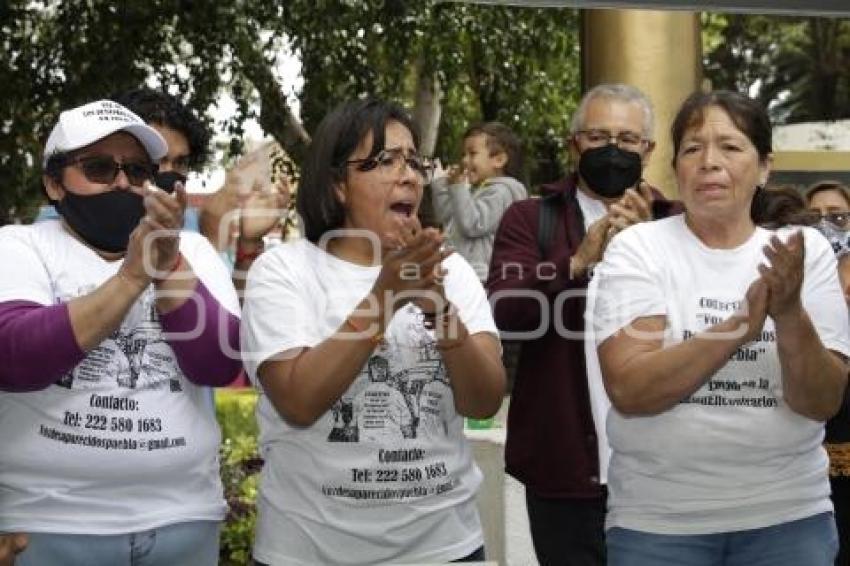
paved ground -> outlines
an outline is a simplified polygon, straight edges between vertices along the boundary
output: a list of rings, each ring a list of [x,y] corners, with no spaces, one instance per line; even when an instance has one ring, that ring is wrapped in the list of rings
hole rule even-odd
[[[479,462],[485,474],[501,474],[503,486],[504,532],[505,559],[504,566],[538,566],[530,537],[523,485],[504,473],[503,451],[507,409],[510,403],[507,397],[495,419],[495,429],[489,433],[486,451],[477,453],[477,457],[487,458],[488,462]],[[494,520],[493,516],[482,516],[486,531],[488,521]],[[486,481],[482,488],[492,488],[492,484]],[[492,500],[489,505],[497,505]],[[492,512],[486,512],[487,515],[492,515]]]
[[[529,531],[525,502],[524,487],[508,475],[505,482],[506,534],[506,566],[539,566],[534,553]]]

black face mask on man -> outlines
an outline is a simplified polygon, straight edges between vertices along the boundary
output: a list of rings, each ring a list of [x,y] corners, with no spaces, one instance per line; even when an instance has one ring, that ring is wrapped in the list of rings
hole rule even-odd
[[[640,179],[642,171],[641,157],[638,153],[621,149],[615,143],[599,147],[588,149],[581,153],[578,168],[579,173],[590,189],[600,196],[607,198],[618,198],[622,196],[627,188],[634,186]]]
[[[168,193],[174,193],[176,183],[179,182],[185,186],[187,176],[175,171],[161,171],[156,173],[154,180],[155,185]]]
[[[142,196],[130,190],[122,189],[111,189],[94,195],[81,195],[64,188],[65,192],[64,197],[54,205],[69,227],[88,244],[96,249],[111,253],[116,253],[126,251],[131,233],[137,226],[145,214],[144,201]]]

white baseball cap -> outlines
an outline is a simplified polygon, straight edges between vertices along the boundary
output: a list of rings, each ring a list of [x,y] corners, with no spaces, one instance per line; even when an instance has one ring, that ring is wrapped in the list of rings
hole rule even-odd
[[[134,136],[144,147],[152,161],[157,162],[167,154],[167,144],[163,137],[153,128],[145,124],[140,117],[120,104],[110,100],[100,100],[62,112],[45,145],[42,165],[46,166],[48,158],[55,153],[72,151],[92,144],[116,132],[124,131]]]

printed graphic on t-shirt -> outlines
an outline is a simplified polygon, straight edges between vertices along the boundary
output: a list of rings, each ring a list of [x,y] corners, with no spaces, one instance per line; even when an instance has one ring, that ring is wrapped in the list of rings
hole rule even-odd
[[[172,351],[163,339],[158,314],[155,307],[153,293],[147,291],[133,308],[140,316],[129,315],[113,333],[94,349],[75,367],[57,380],[57,385],[70,389],[100,389],[111,386],[128,389],[149,389],[168,388],[176,393],[182,389],[176,376],[178,368]]]
[[[428,453],[430,439],[448,437],[451,405],[453,399],[444,363],[432,335],[425,329],[420,316],[413,316],[406,332],[399,333],[410,342],[404,343],[391,339],[379,346],[368,360],[353,384],[331,409],[330,428],[326,438],[328,442],[362,443],[375,450],[374,466],[349,470],[344,485],[323,486],[323,493],[330,496],[367,500],[402,500],[440,493],[453,489],[458,484],[443,460]]]
[[[731,355],[728,363],[714,374],[701,388],[680,402],[685,404],[692,403],[715,407],[743,407],[769,409],[776,409],[779,405],[778,393],[782,390],[778,374],[768,374],[763,372],[772,365],[763,363],[766,352],[775,350],[776,333],[767,323],[761,333],[752,341],[740,347]],[[683,340],[689,339],[697,333],[722,322],[744,306],[742,300],[726,300],[714,297],[697,297],[696,319],[692,328],[683,331]]]
[[[392,442],[417,438],[425,429],[429,433],[440,431],[446,436],[447,428],[444,404],[450,390],[444,365],[434,340],[418,321],[419,327],[411,329],[414,340],[410,346],[396,342],[382,344],[369,359],[352,386],[332,407],[333,422],[327,439],[331,442]],[[410,356],[411,351],[415,355],[412,368]]]
[[[185,436],[168,437],[168,421],[161,415],[146,412],[157,408],[146,405],[142,397],[135,397],[134,392],[156,390],[168,393],[182,393],[183,389],[179,378],[180,372],[173,352],[163,338],[153,292],[149,288],[131,309],[119,328],[94,349],[75,367],[60,378],[55,384],[76,393],[91,391],[90,395],[70,397],[68,408],[63,413],[61,422],[47,422],[39,424],[39,433],[42,437],[62,443],[112,450],[158,450],[186,446]],[[84,295],[92,290],[80,288],[77,296]],[[84,405],[72,402],[84,399]],[[63,297],[66,301],[74,297]]]

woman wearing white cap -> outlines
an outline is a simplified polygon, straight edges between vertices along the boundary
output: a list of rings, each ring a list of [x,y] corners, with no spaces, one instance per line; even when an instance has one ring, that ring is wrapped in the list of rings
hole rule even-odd
[[[216,455],[220,437],[204,386],[227,384],[239,371],[237,301],[228,273],[204,238],[180,231],[187,198],[182,184],[171,195],[151,185],[157,162],[167,151],[162,136],[121,105],[101,100],[62,113],[47,142],[43,164],[45,189],[60,214],[61,220],[0,228],[0,262],[8,268],[0,280],[0,442],[5,448],[0,464],[0,532],[27,533],[30,545],[16,559],[19,566],[209,565],[217,563],[219,523],[226,514]]]

